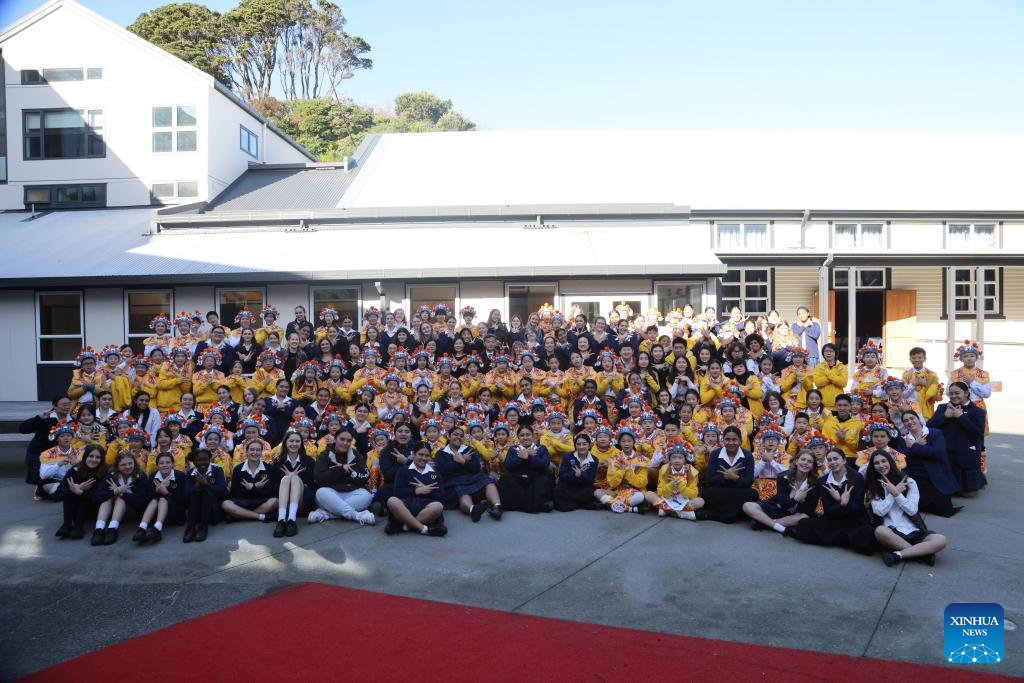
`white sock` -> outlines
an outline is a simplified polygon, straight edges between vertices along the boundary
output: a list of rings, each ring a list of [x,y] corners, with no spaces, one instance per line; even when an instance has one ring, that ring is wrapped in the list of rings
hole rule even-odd
[[[106,522],[103,520],[97,520],[96,527],[96,529],[103,530],[106,526]]]
[[[288,520],[293,521],[297,520],[297,513],[299,505],[296,503],[290,503],[288,507]]]
[[[630,501],[630,505],[635,507],[641,505],[644,501],[645,498],[643,494],[639,492],[637,492],[631,495]]]
[[[782,525],[776,522],[775,524],[774,522],[772,527],[774,531],[776,531],[780,533],[784,533],[786,528]]]
[[[278,514],[278,521],[285,521],[286,517],[286,508],[282,507],[279,507]]]
[[[266,515],[262,513],[260,513],[258,517],[259,521],[263,521],[266,519]]]
[[[144,522],[141,522],[138,527],[144,530],[145,530],[148,528],[148,524]]]
[[[426,535],[428,531],[428,527],[425,525],[421,528],[420,533]]]
[[[110,529],[117,529],[119,526],[119,521],[111,521],[108,525],[109,530]]]
[[[605,494],[600,498],[600,502],[603,504],[608,504],[611,499],[612,499],[610,495]]]
[[[157,522],[154,524],[154,528],[158,530],[158,531],[162,531],[163,526],[163,522]]]
[[[902,555],[900,551],[894,551],[894,555],[898,558],[902,559]]]

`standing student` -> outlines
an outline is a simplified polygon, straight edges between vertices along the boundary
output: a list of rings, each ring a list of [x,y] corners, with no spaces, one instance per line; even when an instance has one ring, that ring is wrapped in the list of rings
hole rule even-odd
[[[595,505],[593,489],[598,469],[598,460],[591,454],[592,440],[585,432],[576,435],[574,441],[575,451],[564,456],[560,465],[553,494],[555,509],[565,512],[581,509],[593,509]]]
[[[268,515],[278,506],[272,473],[263,461],[262,443],[258,440],[247,443],[246,460],[235,467],[232,472],[228,497],[220,506],[226,514],[234,519],[268,521]]]
[[[935,562],[935,554],[945,548],[948,542],[945,537],[929,530],[918,512],[919,494],[915,480],[899,470],[887,452],[881,450],[873,454],[866,480],[866,487],[873,514],[881,521],[875,529],[875,538],[883,547],[891,549],[883,553],[883,560],[887,566],[893,566],[905,559],[918,558],[933,566]]]
[[[835,344],[827,343],[821,347],[822,361],[814,366],[813,380],[816,387],[821,393],[823,404],[830,410],[834,408],[837,396],[843,393],[848,382],[848,370],[846,365],[838,361],[838,354]]]
[[[791,331],[798,338],[800,346],[808,351],[808,363],[812,368],[818,364],[819,358],[818,346],[821,333],[821,325],[817,320],[811,317],[809,309],[801,305],[797,310],[797,320],[790,325]]]
[[[94,502],[99,504],[96,526],[91,541],[94,546],[115,544],[118,538],[118,529],[126,511],[130,509],[138,515],[142,513],[152,496],[147,477],[137,464],[131,453],[126,451],[119,454],[116,459],[113,470],[109,472],[103,482],[94,492]]]
[[[759,502],[748,502],[743,505],[743,511],[751,520],[751,528],[757,530],[766,527],[783,534],[786,529],[815,514],[815,510],[819,499],[816,478],[817,469],[814,455],[807,449],[800,451],[790,462],[788,471],[778,476],[775,495],[770,499]]]
[[[912,367],[904,371],[902,379],[906,387],[906,397],[915,399],[925,420],[929,420],[935,412],[935,405],[941,398],[941,386],[938,375],[924,366],[927,359],[926,350],[920,347],[913,347],[909,353],[909,359]]]
[[[297,516],[300,509],[310,511],[313,507],[313,482],[315,462],[304,450],[304,439],[298,431],[289,430],[282,443],[281,453],[274,464],[274,475],[278,482],[278,513],[277,524],[273,533],[274,537],[291,536],[297,535]]]
[[[138,543],[155,543],[161,540],[164,523],[182,524],[185,520],[186,505],[189,497],[188,482],[183,472],[174,469],[174,458],[171,453],[161,452],[156,457],[156,472],[151,476],[150,485],[153,496],[147,505],[138,528],[131,540]]]
[[[183,543],[206,541],[209,525],[218,523],[222,515],[221,503],[227,498],[228,491],[225,474],[221,467],[211,464],[211,452],[206,449],[199,449],[190,453],[187,459],[191,465],[186,474],[188,481],[189,495],[186,507],[186,525]]]
[[[705,504],[703,508],[697,512],[696,519],[708,519],[730,524],[743,514],[743,503],[756,501],[757,494],[752,487],[755,465],[752,454],[740,447],[742,435],[739,429],[733,426],[724,428],[722,435],[723,447],[715,452],[709,453],[705,474],[705,485],[701,494]]]
[[[852,468],[848,466],[845,455],[840,449],[832,447],[826,455],[827,472],[818,479],[817,487],[823,506],[823,516],[801,519],[796,525],[786,529],[785,534],[809,544],[846,547],[868,555],[874,550],[874,532],[864,502],[864,479]]]
[[[986,419],[986,412],[970,399],[969,388],[965,382],[957,381],[951,383],[948,390],[949,402],[938,407],[932,417],[927,423],[929,429],[942,431],[951,468],[959,486],[959,495],[970,498],[976,496],[986,483],[982,470],[982,456],[984,449],[984,435]]]
[[[552,483],[548,472],[551,460],[548,449],[543,445],[534,444],[534,432],[530,426],[523,425],[518,429],[519,443],[509,449],[504,459],[504,465],[507,472],[502,474],[497,485],[499,496],[506,510],[531,513],[549,512],[554,509],[552,494]]]
[[[97,507],[93,499],[93,491],[104,481],[106,473],[104,465],[104,450],[98,444],[91,444],[84,447],[81,459],[66,474],[56,494],[56,498],[63,502],[63,523],[55,535],[60,538],[79,539],[83,538],[85,525],[88,519],[96,513]]]
[[[376,524],[376,517],[368,508],[373,498],[369,490],[370,473],[365,456],[353,447],[354,441],[353,434],[341,430],[317,459],[314,468],[314,480],[317,487],[315,496],[318,507],[309,514],[308,521],[312,523],[340,518],[355,521],[361,525]]]
[[[914,411],[906,411],[903,415],[903,424],[907,433],[897,442],[897,450],[906,456],[907,474],[915,479],[920,497],[919,506],[922,512],[935,514],[944,517],[951,517],[960,510],[963,506],[953,506],[951,496],[959,491],[960,485],[952,469],[942,428],[929,428],[921,423],[919,415]]]
[[[389,517],[385,530],[386,535],[393,535],[401,532],[407,528],[420,534],[440,537],[446,535],[447,529],[444,524],[443,512],[444,482],[442,475],[436,471],[430,461],[430,450],[425,444],[419,444],[415,448],[410,462],[399,469],[395,476],[393,494],[386,501]]]
[[[463,444],[464,429],[457,424],[449,433],[448,444],[435,455],[435,465],[439,473],[444,477],[445,485],[448,489],[446,503],[450,506],[458,506],[461,511],[471,517],[473,522],[478,522],[485,511],[496,520],[501,520],[503,510],[498,490],[491,477],[483,473],[482,457],[473,449]]]

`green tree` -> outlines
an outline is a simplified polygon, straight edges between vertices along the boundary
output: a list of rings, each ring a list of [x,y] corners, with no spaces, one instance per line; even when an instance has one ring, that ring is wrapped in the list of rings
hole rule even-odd
[[[227,85],[232,84],[227,69],[231,61],[227,54],[226,29],[222,15],[204,6],[192,3],[176,3],[162,6],[139,15],[135,22],[128,26],[128,30],[205,72]]]
[[[231,57],[231,72],[233,83],[245,99],[257,99],[269,96],[279,55],[279,45],[286,30],[295,20],[297,14],[300,10],[298,0],[243,0],[224,16],[227,32],[228,51]]]
[[[432,93],[422,91],[402,93],[395,98],[395,117],[409,121],[427,121],[431,124],[436,124],[440,118],[452,109],[452,101],[441,99]]]
[[[295,20],[285,31],[282,37],[282,64],[281,83],[286,99],[314,99],[327,95],[340,99],[339,89],[342,82],[352,77],[357,70],[372,68],[372,61],[364,56],[370,49],[369,43],[359,37],[350,35],[343,30],[347,21],[338,6],[326,0],[320,0],[315,8],[310,0],[296,0],[293,15]]]

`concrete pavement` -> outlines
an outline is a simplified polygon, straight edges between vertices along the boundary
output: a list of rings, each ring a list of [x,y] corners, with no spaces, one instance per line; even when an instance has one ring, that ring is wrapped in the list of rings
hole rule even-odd
[[[1019,401],[997,396],[992,412],[994,428],[1003,430],[989,439],[990,487],[954,519],[929,519],[929,525],[952,540],[934,568],[912,562],[890,570],[879,559],[845,551],[804,546],[772,532],[753,533],[744,523],[731,526],[597,512],[542,515],[508,514],[500,524],[486,518],[476,526],[459,513],[448,513],[450,532],[448,538],[386,537],[381,527],[362,527],[339,521],[302,526],[293,539],[273,539],[271,525],[252,523],[217,526],[203,545],[182,545],[178,528],[170,528],[160,546],[138,548],[129,542],[130,525],[116,546],[93,548],[86,541],[59,541],[52,536],[59,523],[59,507],[31,501],[30,489],[16,479],[0,479],[0,617],[8,627],[0,643],[1,677],[14,677],[105,645],[234,604],[297,582],[315,581],[517,612],[681,634],[942,665],[942,611],[949,602],[999,602],[1012,622],[1024,624],[1024,520],[1014,505],[1024,481],[1024,446],[1023,425],[1010,414]],[[1006,661],[975,670],[1024,675],[1020,631],[1006,631]]]

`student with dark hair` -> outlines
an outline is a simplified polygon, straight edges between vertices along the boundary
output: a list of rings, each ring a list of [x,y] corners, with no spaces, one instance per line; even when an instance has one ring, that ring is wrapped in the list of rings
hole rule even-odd
[[[753,487],[755,463],[752,454],[741,447],[742,432],[733,425],[725,428],[722,434],[723,448],[708,454],[705,475],[705,484],[701,493],[705,504],[696,514],[698,521],[707,519],[730,524],[743,516],[743,504],[757,500],[757,494]]]
[[[60,420],[69,418],[72,401],[65,393],[53,397],[50,408],[22,422],[17,430],[22,434],[31,434],[32,438],[26,449],[25,459],[26,467],[25,483],[38,484],[39,466],[39,455],[53,445],[49,439],[50,431]],[[41,492],[37,490],[37,498],[41,498]]]
[[[756,530],[766,527],[783,534],[786,529],[815,514],[819,493],[817,487],[817,470],[814,455],[808,450],[803,450],[791,459],[788,471],[778,476],[776,480],[776,494],[769,499],[759,502],[748,502],[743,505],[743,511],[751,520],[751,527]]]
[[[275,479],[271,470],[263,460],[263,447],[261,441],[250,441],[246,446],[246,460],[234,467],[231,476],[228,498],[221,503],[221,508],[232,519],[268,521],[273,519],[272,512],[277,506]]]
[[[444,478],[446,489],[445,503],[447,507],[457,507],[474,521],[478,523],[485,511],[496,520],[500,520],[503,512],[500,496],[496,485],[488,475],[484,474],[481,456],[477,451],[463,443],[465,434],[463,426],[457,425],[448,432],[448,443],[435,454],[435,467]]]
[[[897,442],[897,450],[905,455],[907,460],[907,474],[914,479],[918,487],[920,499],[919,506],[922,512],[930,513],[945,517],[951,517],[963,507],[952,505],[951,496],[959,491],[960,485],[952,470],[944,434],[941,428],[930,428],[922,423],[919,414],[912,410],[903,412],[902,419],[903,425],[907,433]],[[935,418],[941,411],[937,411]]]
[[[164,523],[182,524],[185,520],[186,507],[189,495],[188,481],[183,472],[174,469],[174,456],[168,452],[161,452],[156,457],[156,471],[149,480],[153,496],[147,505],[138,528],[133,536],[132,541],[139,543],[155,543],[161,540]]]
[[[430,461],[430,448],[424,444],[419,444],[414,447],[408,464],[401,466],[395,474],[393,492],[386,500],[389,517],[385,530],[386,535],[394,535],[407,529],[425,535],[441,537],[447,534],[443,516],[444,481],[442,475],[436,471]]]
[[[579,433],[574,438],[575,451],[563,457],[557,476],[553,494],[555,509],[565,512],[581,509],[593,509],[596,505],[593,490],[599,464],[596,458],[591,454],[592,438],[585,433]]]
[[[965,382],[957,381],[951,383],[948,389],[948,403],[938,406],[927,424],[929,429],[942,431],[944,438],[950,466],[959,486],[959,495],[970,498],[976,496],[985,485],[985,478],[982,472],[982,455],[984,451],[984,437],[986,418],[986,411],[970,400],[970,388]]]
[[[84,534],[84,527],[88,520],[96,514],[97,508],[93,498],[93,492],[104,481],[106,473],[104,462],[104,449],[95,443],[85,446],[80,461],[68,471],[54,497],[63,502],[63,523],[56,533],[57,538],[81,539]]]
[[[534,432],[532,427],[523,424],[518,431],[518,444],[510,448],[504,458],[504,466],[507,471],[501,475],[498,481],[498,492],[504,508],[510,511],[520,511],[529,513],[550,512],[554,507],[552,496],[552,483],[548,471],[551,462],[549,453],[546,447],[534,443]]]
[[[227,496],[228,490],[224,471],[220,466],[211,464],[211,452],[205,448],[190,453],[187,459],[190,465],[185,475],[188,480],[189,494],[186,506],[186,526],[183,538],[185,543],[206,541],[209,525],[217,523],[222,518],[221,505]]]
[[[865,507],[864,480],[859,473],[848,465],[843,451],[833,446],[826,455],[826,473],[818,479],[817,485],[819,496],[823,505],[823,515],[819,517],[812,516],[802,519],[795,525],[786,529],[785,534],[809,544],[846,547],[870,555],[874,549],[874,530]]]
[[[117,542],[120,523],[129,509],[140,517],[152,496],[148,479],[130,452],[124,451],[117,456],[113,468],[93,493],[93,501],[99,505],[96,526],[91,541],[92,545],[111,545]]]

